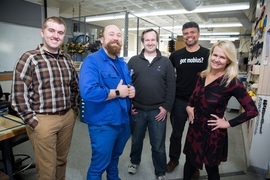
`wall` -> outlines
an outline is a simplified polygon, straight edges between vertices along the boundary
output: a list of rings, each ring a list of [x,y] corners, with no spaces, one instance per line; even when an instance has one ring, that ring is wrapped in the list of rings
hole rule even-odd
[[[133,57],[131,56],[137,55],[137,36],[138,35],[134,34],[129,33],[128,36],[128,57]]]
[[[0,74],[6,71],[12,72],[16,61],[23,53],[29,50],[34,49],[43,41],[40,34],[42,23],[44,19],[44,7],[39,5],[24,1],[20,0],[0,0],[0,48]],[[74,21],[70,19],[64,19],[67,25],[67,30],[64,42],[65,44],[68,40],[68,39],[73,37],[73,25]],[[84,23],[81,23],[81,28],[82,32],[87,31],[85,32],[90,33],[92,28],[99,30],[103,27],[99,27],[91,25],[86,25],[84,28]],[[11,80],[6,80],[0,82],[4,91],[6,92],[10,92]],[[59,16],[59,8],[47,8],[47,16]]]
[[[267,174],[268,164],[270,160],[270,143],[269,139],[270,135],[270,113],[269,109],[270,103],[269,104],[270,98],[270,90],[263,91],[264,87],[269,87],[270,71],[269,66],[270,68],[270,57],[266,57],[266,33],[263,33],[262,39],[261,37],[256,42],[264,42],[262,53],[257,58],[255,57],[249,59],[249,66],[253,65],[258,61],[260,64],[259,78],[257,92],[256,103],[259,111],[259,115],[252,120],[248,125],[247,128],[243,128],[243,131],[248,131],[243,135],[249,137],[249,141],[250,147],[247,147],[248,159],[248,168],[250,171],[254,171],[261,174]],[[269,20],[270,14],[270,0],[265,0],[265,4],[266,6],[264,16],[268,14],[268,22],[266,27],[266,31],[270,29],[270,24]],[[256,17],[260,17],[262,8],[259,5],[259,0],[257,0]],[[253,28],[255,25],[253,23]],[[268,48],[269,51],[269,45]]]
[[[44,12],[41,6],[35,4],[20,0],[1,0],[0,3],[0,48],[0,71],[12,71],[15,63],[18,58],[22,55],[22,53],[30,49],[36,48],[41,41],[40,31],[42,24],[42,20]],[[10,92],[11,86],[11,80],[0,81],[2,87],[4,92]]]
[[[20,0],[1,0],[0,3],[0,21],[7,22],[15,24],[33,27],[41,27],[42,12],[42,7],[36,4],[35,4]]]
[[[13,70],[15,63],[20,56],[25,52],[29,50],[35,49],[42,41],[42,38],[40,33],[41,29],[39,28],[32,27],[14,24],[4,22],[0,22],[0,30],[1,34],[0,39],[0,55],[1,53],[0,61],[5,63],[1,63],[0,68],[0,72],[7,71],[13,71]]]
[[[262,174],[266,174],[267,172],[266,173],[268,166],[268,162],[270,162],[270,140],[269,142],[270,133],[269,128],[270,130],[270,113],[269,109],[270,103],[270,96],[263,96],[259,95],[258,98],[261,99],[260,103],[262,104],[258,105],[259,112],[259,116],[257,116],[254,120],[254,125],[253,134],[250,152],[249,157],[249,165],[248,170],[256,172]],[[264,108],[263,105],[264,101],[265,102],[269,103]]]
[[[0,35],[1,33],[0,40],[0,61],[5,63],[1,63],[0,68],[0,72],[5,71],[12,71],[16,61],[25,51],[36,48],[38,44],[42,42],[40,35],[40,29],[42,25],[42,17],[43,11],[41,6],[31,3],[19,0],[0,0]]]
[[[0,72],[7,71],[13,71],[15,63],[20,56],[26,51],[34,49],[43,41],[40,33],[41,31],[41,19],[39,21],[34,24],[29,24],[29,19],[21,17],[21,21],[19,22],[14,21],[9,22],[10,18],[4,19],[2,16],[0,23],[0,34],[1,32],[0,41],[0,61],[6,63],[1,63],[0,68]],[[57,15],[56,9],[48,9],[48,15],[52,14],[53,15]],[[38,13],[41,17],[41,11],[39,6],[31,6],[35,9],[39,9]],[[13,18],[14,19],[18,18],[15,15]],[[32,10],[28,7],[28,10]],[[29,6],[27,2],[26,5]]]
[[[15,63],[20,56],[25,52],[29,50],[34,49],[42,42],[42,38],[40,33],[42,24],[44,17],[44,7],[39,5],[20,0],[1,0],[0,3],[0,60],[0,75],[5,71],[12,73]],[[4,92],[10,92],[11,86],[11,80],[5,80],[0,82]],[[59,15],[58,9],[56,8],[52,9],[48,7],[47,12],[48,16]]]

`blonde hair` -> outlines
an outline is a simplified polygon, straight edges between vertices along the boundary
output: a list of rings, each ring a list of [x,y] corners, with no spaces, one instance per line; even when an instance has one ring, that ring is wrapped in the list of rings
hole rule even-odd
[[[210,54],[208,60],[208,64],[207,69],[201,72],[200,76],[203,78],[205,77],[212,71],[211,60],[215,47],[220,47],[224,52],[226,56],[226,57],[229,61],[225,68],[225,74],[222,79],[221,84],[226,83],[226,87],[234,78],[238,78],[238,71],[237,56],[237,52],[235,46],[231,41],[226,40],[222,40],[217,42],[211,47]]]

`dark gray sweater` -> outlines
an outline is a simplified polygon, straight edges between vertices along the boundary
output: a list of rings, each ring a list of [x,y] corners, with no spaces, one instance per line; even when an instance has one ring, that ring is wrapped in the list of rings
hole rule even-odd
[[[144,56],[144,48],[139,55],[133,57],[129,60],[128,65],[132,75],[132,81],[136,91],[135,97],[133,99],[132,103],[136,109],[149,110],[156,110],[161,106],[168,111],[171,111],[174,101],[176,88],[175,81],[175,76],[174,69],[169,58],[162,56],[160,51],[157,48],[157,55],[150,64]]]

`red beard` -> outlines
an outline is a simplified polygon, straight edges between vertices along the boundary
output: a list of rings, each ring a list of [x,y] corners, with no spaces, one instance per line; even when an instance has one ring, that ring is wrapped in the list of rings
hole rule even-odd
[[[117,41],[110,41],[109,44],[108,42],[106,47],[109,54],[115,55],[119,55],[121,50],[122,44],[121,44]],[[115,45],[116,44],[118,45]]]

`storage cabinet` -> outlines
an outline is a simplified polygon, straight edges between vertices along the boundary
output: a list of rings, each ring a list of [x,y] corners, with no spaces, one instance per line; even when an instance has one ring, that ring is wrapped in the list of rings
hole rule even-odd
[[[84,122],[84,101],[81,97],[80,99],[80,121],[83,122]]]
[[[250,69],[248,73],[247,84],[247,91],[249,91],[249,93],[253,100],[256,102],[257,98],[258,90],[259,79],[260,73],[260,65],[252,65],[251,64]]]

